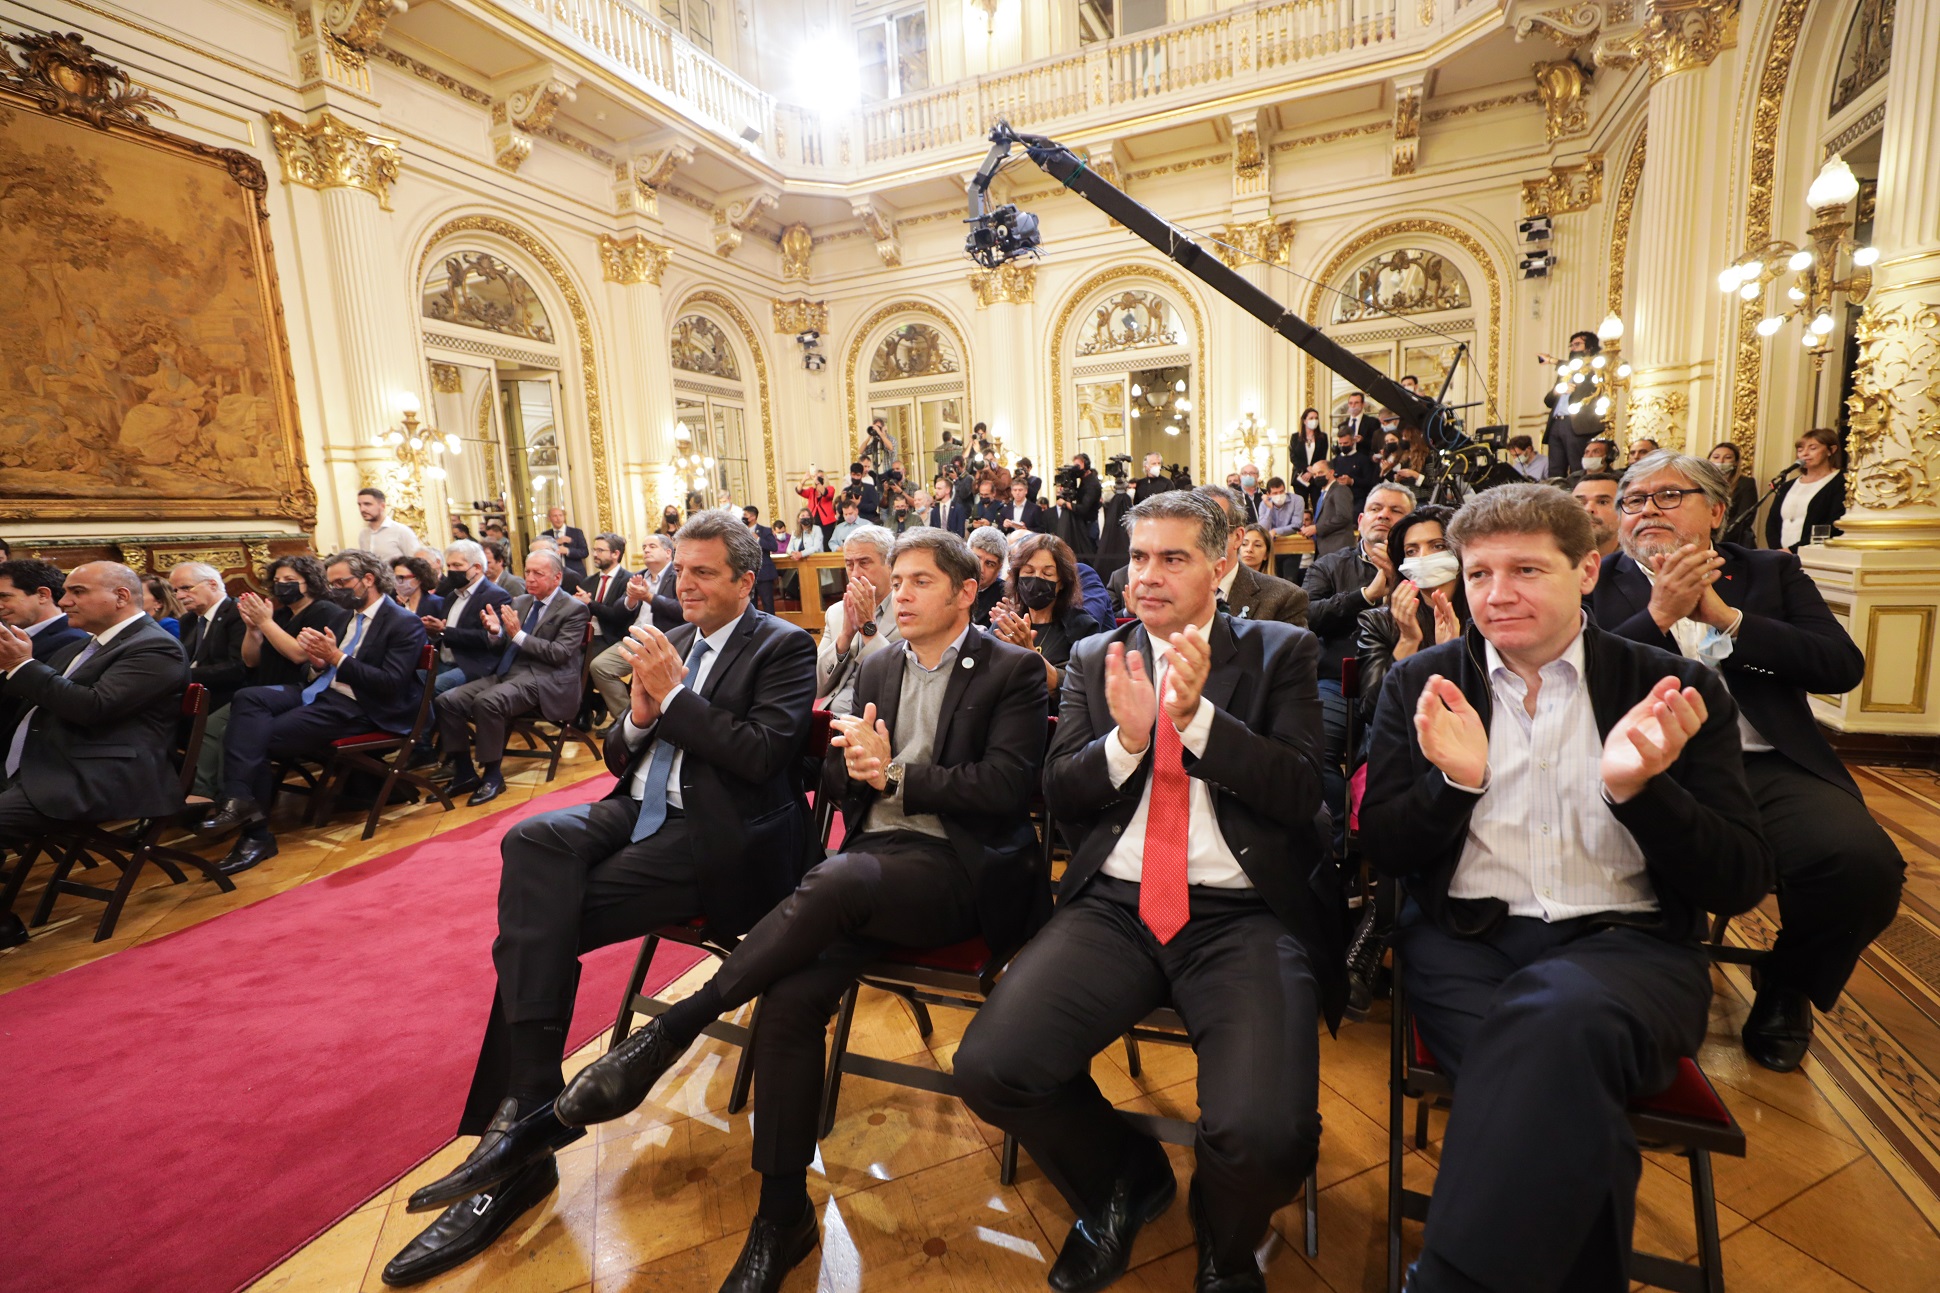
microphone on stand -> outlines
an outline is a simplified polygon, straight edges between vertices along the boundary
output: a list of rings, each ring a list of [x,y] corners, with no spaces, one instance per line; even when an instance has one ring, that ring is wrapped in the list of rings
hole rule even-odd
[[[1770,487],[1775,489],[1795,474],[1803,473],[1805,466],[1802,462],[1795,461],[1770,482]]]

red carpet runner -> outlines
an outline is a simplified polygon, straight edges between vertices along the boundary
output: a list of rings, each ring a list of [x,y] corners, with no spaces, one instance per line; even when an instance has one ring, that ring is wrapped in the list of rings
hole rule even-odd
[[[7,1158],[0,1221],[0,1290],[217,1293],[246,1285],[438,1149],[453,1135],[490,1003],[500,835],[523,816],[598,798],[613,784],[604,774],[160,939],[0,996],[0,1151]],[[576,1048],[610,1022],[638,944],[627,943],[587,956],[570,1043]],[[648,988],[669,982],[702,954],[664,944]]]

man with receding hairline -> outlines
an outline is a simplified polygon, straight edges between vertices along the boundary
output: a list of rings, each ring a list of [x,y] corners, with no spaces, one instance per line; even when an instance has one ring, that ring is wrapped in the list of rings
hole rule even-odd
[[[0,758],[0,849],[14,847],[60,823],[88,823],[172,814],[181,809],[180,782],[170,758],[189,668],[178,641],[143,613],[141,577],[123,564],[95,561],[68,574],[60,603],[70,623],[87,635],[44,661],[33,657],[34,637],[14,625],[0,622],[0,697],[18,702],[23,711]],[[0,948],[24,942],[27,934],[17,915],[0,913]],[[112,749],[113,758],[81,756]]]

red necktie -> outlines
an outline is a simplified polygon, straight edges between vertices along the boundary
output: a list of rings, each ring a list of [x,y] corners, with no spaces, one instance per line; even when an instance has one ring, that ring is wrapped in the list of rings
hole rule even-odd
[[[609,581],[611,577],[610,573],[606,573],[601,575],[598,587],[597,595],[596,599],[602,603],[606,601],[606,595]]]
[[[1190,807],[1189,780],[1183,765],[1183,745],[1175,725],[1161,706],[1157,717],[1141,881],[1140,916],[1162,945],[1169,942],[1188,921],[1187,864]],[[1164,695],[1162,680],[1159,695]]]

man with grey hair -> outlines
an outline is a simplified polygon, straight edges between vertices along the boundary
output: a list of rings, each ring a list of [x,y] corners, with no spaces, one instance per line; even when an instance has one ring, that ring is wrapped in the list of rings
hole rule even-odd
[[[1596,622],[1621,636],[1701,661],[1719,672],[1737,704],[1746,776],[1775,856],[1782,929],[1768,956],[1760,962],[1757,995],[1741,1032],[1746,1050],[1761,1065],[1782,1072],[1795,1069],[1808,1051],[1814,1010],[1832,1010],[1866,946],[1892,921],[1904,880],[1904,859],[1867,809],[1860,790],[1812,716],[1809,694],[1838,695],[1860,685],[1866,662],[1792,552],[1754,549],[1714,541],[1730,501],[1725,479],[1707,459],[1661,450],[1634,463],[1622,476],[1617,502],[1620,554],[1609,561],[1591,597]]]
[[[1303,589],[1289,581],[1248,569],[1239,559],[1240,542],[1249,519],[1244,498],[1227,487],[1207,484],[1197,487],[1197,492],[1221,508],[1228,523],[1228,569],[1221,579],[1220,599],[1223,610],[1240,618],[1277,620],[1303,628],[1307,627],[1309,598]]]
[[[1100,1290],[1125,1270],[1137,1231],[1170,1207],[1177,1185],[1164,1149],[1113,1109],[1089,1075],[1092,1059],[1132,1022],[1165,1005],[1179,1011],[1199,1060],[1191,1212],[1198,1243],[1199,1289],[1265,1290],[1255,1255],[1276,1209],[1292,1201],[1317,1157],[1320,1137],[1318,1022],[1336,1023],[1345,997],[1341,899],[1320,827],[1318,645],[1311,632],[1279,622],[1237,619],[1216,609],[1229,546],[1224,510],[1189,490],[1159,492],[1130,508],[1128,601],[1140,621],[1078,642],[1066,671],[1055,741],[1045,764],[1044,798],[1074,847],[1050,922],[1016,957],[966,1032],[953,1064],[959,1093],[974,1113],[1017,1137],[1078,1218],[1048,1275],[1054,1290]]]
[[[847,536],[841,547],[848,581],[842,602],[827,609],[817,657],[817,695],[825,699],[823,706],[838,717],[850,715],[857,671],[862,661],[901,639],[889,598],[889,555],[897,538],[885,527],[859,524]]]
[[[171,568],[167,580],[186,613],[179,624],[184,652],[190,663],[192,681],[202,684],[208,691],[210,712],[226,706],[233,694],[249,680],[241,652],[248,631],[235,600],[229,597],[219,570],[203,562],[181,562]]]
[[[434,690],[441,695],[464,683],[488,676],[496,658],[490,653],[482,612],[510,601],[512,595],[488,576],[486,550],[477,542],[461,539],[445,548],[446,575],[437,590],[448,599],[442,616],[420,616],[422,624],[438,645],[439,666]]]
[[[18,707],[21,716],[0,747],[0,851],[25,848],[27,841],[62,823],[94,823],[173,814],[181,809],[180,782],[171,760],[188,670],[179,642],[143,613],[141,578],[127,566],[93,561],[67,573],[60,602],[69,624],[83,633],[44,660],[34,659],[34,635],[0,620],[0,697]],[[0,949],[26,942],[26,928],[12,912],[0,912]]]
[[[979,591],[972,609],[972,622],[982,626],[988,626],[991,609],[1005,596],[1004,574],[1007,568],[1009,546],[1002,533],[993,527],[980,527],[970,532],[968,543],[979,562]]]

